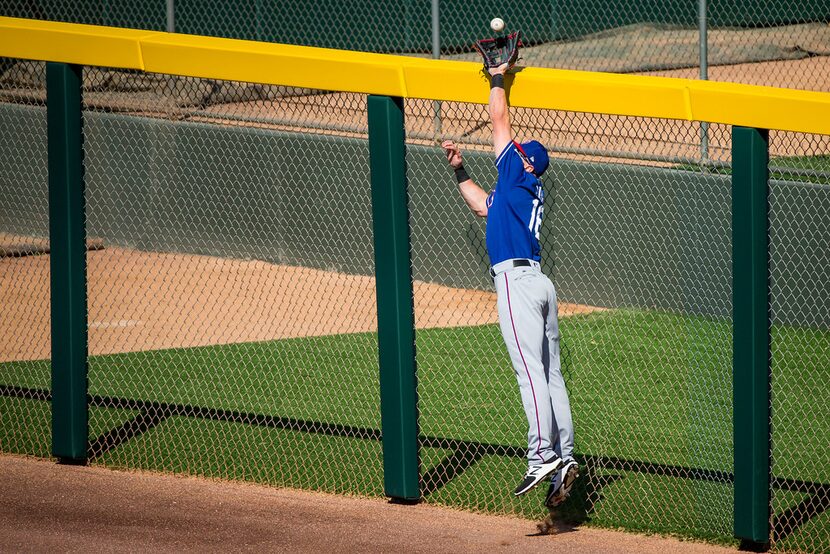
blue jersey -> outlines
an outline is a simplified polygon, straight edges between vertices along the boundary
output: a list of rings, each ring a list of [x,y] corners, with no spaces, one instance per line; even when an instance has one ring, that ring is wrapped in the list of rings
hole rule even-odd
[[[533,174],[525,170],[521,151],[515,142],[510,142],[496,160],[498,178],[495,187],[486,200],[488,209],[486,231],[486,243],[491,265],[513,258],[522,258],[541,261],[541,250],[539,240],[539,232],[543,215],[544,193],[541,181]]]

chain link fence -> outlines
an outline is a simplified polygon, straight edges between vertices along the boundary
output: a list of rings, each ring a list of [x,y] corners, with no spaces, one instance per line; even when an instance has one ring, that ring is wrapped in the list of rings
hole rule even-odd
[[[104,238],[105,249],[89,255],[90,389],[97,405],[119,414],[123,423],[91,439],[91,458],[109,465],[150,468],[345,493],[382,495],[379,391],[368,153],[367,142],[310,131],[304,122],[338,121],[342,113],[365,110],[365,98],[351,94],[317,104],[314,92],[300,98],[290,89],[147,75],[147,86],[165,105],[144,100],[126,110],[123,92],[89,93],[85,100],[88,232]],[[221,109],[202,107],[196,96],[206,94],[233,96]],[[264,122],[274,113],[288,114],[306,133]],[[93,84],[111,78],[105,70],[88,69],[86,79]]]
[[[368,148],[366,142],[328,133],[297,133],[278,125],[256,124],[237,115],[265,118],[274,113],[291,114],[297,124],[334,121],[349,111],[365,112],[365,97],[346,94],[324,104],[285,88],[181,79],[157,75],[129,76],[136,87],[126,91],[101,85],[125,76],[105,69],[84,69],[84,113],[87,231],[92,247],[87,254],[89,323],[90,460],[113,466],[150,468],[340,492],[382,495],[379,392]],[[30,387],[25,406],[4,412],[4,432],[29,434],[38,442],[31,448],[14,435],[3,439],[3,450],[49,456],[49,414],[38,419],[25,413],[48,408],[49,384],[48,315],[40,339],[22,330],[36,322],[19,295],[34,297],[41,312],[48,314],[48,284],[29,278],[36,269],[48,280],[48,256],[3,259],[4,328],[4,356],[16,362],[1,364],[6,403],[15,401],[14,393],[22,386]],[[45,118],[42,64],[31,64],[5,83],[2,121],[18,118],[14,126],[3,127],[12,156],[5,156],[2,232],[46,236],[46,198],[31,198],[37,190],[45,195]],[[199,94],[228,90],[236,102],[224,105],[220,116],[197,107]],[[26,113],[29,102],[41,105],[34,115]],[[36,367],[17,360],[39,358]]]
[[[365,51],[401,53],[456,59],[478,59],[470,47],[473,41],[491,33],[487,23],[494,16],[503,17],[509,29],[521,29],[526,47],[523,51],[525,65],[599,71],[658,74],[825,91],[830,90],[828,59],[830,52],[830,4],[823,0],[810,0],[801,2],[748,0],[717,2],[685,0],[635,2],[590,0],[537,2],[523,0],[507,5],[490,0],[429,0],[340,2],[333,0],[310,2],[221,1],[202,3],[185,0],[143,0],[135,2],[113,1],[21,0],[3,3],[0,15],[163,31]]]
[[[562,510],[566,519],[727,540],[732,534],[732,388],[730,127],[709,125],[711,162],[706,168],[692,163],[700,124],[602,115],[514,109],[511,115],[520,140],[541,139],[557,154],[547,179],[549,208],[543,227],[543,265],[559,290],[564,373],[570,388],[583,478],[572,502]],[[430,134],[435,104],[426,100],[408,102],[408,171],[415,280],[435,279],[466,292],[431,294],[416,288],[416,325],[431,328],[431,316],[417,305],[465,306],[459,329],[426,329],[417,334],[421,446],[441,448],[440,456],[422,456],[422,487],[427,501],[536,518],[542,511],[539,498],[516,499],[510,495],[525,466],[525,420],[511,367],[496,321],[494,291],[488,275],[483,222],[472,215],[459,197],[442,153],[422,139]],[[828,549],[828,488],[826,368],[830,366],[826,268],[830,260],[827,198],[829,137],[771,131],[770,251],[772,280],[773,467],[773,548],[782,551],[822,551]],[[468,172],[487,189],[495,180],[486,111],[483,106],[447,103],[440,106],[446,135],[463,144]]]
[[[774,133],[770,139],[770,155],[802,170],[797,180],[773,179],[770,184],[771,339],[772,407],[772,472],[773,476],[772,523],[774,545],[789,549],[807,552],[824,552],[830,550],[830,457],[826,430],[830,427],[830,403],[827,392],[830,362],[830,214],[830,167],[828,154],[828,137],[790,133]]]
[[[332,0],[310,3],[257,1],[196,3],[183,0],[143,0],[139,2],[45,0],[7,3],[0,6],[0,15],[134,28],[376,52],[386,52],[464,60],[479,60],[471,45],[475,39],[491,34],[487,23],[492,16],[502,16],[510,29],[520,29],[525,37],[521,63],[528,66],[642,74],[723,81],[830,92],[830,5],[821,0],[802,2],[743,0],[736,2],[677,1],[669,2],[596,2],[592,0],[537,2],[523,1],[506,7],[491,0],[468,2],[449,0],[345,3]],[[683,139],[688,148],[667,149],[664,141],[633,155],[638,160],[648,152],[650,161],[699,164],[710,167],[722,165],[722,151],[728,128],[711,129],[706,124],[693,133],[687,125]],[[621,138],[610,131],[595,134],[604,141],[575,142],[567,147],[575,154],[632,157],[626,148],[620,148]],[[205,88],[177,89],[192,104],[222,102],[227,90],[218,95],[207,83]],[[424,128],[424,133],[441,134],[447,123],[438,103],[432,129]],[[363,124],[346,118],[342,123],[330,123],[340,131],[352,131]],[[131,78],[110,79],[109,86],[137,87]],[[573,121],[562,121],[562,133],[571,133]],[[626,131],[638,138],[642,136],[635,125]],[[283,124],[291,125],[291,117],[276,116]]]
[[[179,472],[335,492],[383,495],[372,224],[365,95],[85,68],[84,79],[91,422],[90,457],[95,463]],[[538,138],[553,149],[543,241],[544,268],[558,287],[565,378],[570,389],[582,477],[561,513],[566,520],[726,541],[732,537],[731,257],[730,128],[708,125],[707,164],[701,164],[700,123],[514,108],[511,116],[520,139]],[[422,494],[428,502],[533,518],[544,517],[540,494],[516,499],[511,493],[525,467],[525,418],[498,324],[484,241],[484,222],[471,215],[459,197],[438,141],[449,137],[463,145],[468,171],[487,188],[495,179],[486,107],[478,105],[407,99],[405,107],[418,371]],[[826,549],[828,492],[826,373],[828,364],[827,205],[829,137],[772,132],[771,194],[774,546],[783,550]],[[0,258],[4,314],[0,326],[11,357],[0,362],[3,383],[2,450],[49,456],[48,256]],[[43,239],[47,234],[44,64],[4,64],[0,121],[13,139],[3,142],[0,234]],[[43,341],[9,326],[44,328]],[[39,262],[41,281],[28,276]]]
[[[645,119],[514,109],[512,119],[520,141],[541,139],[559,152],[546,176],[546,208],[542,231],[543,268],[557,286],[565,379],[569,386],[576,431],[576,452],[584,475],[563,514],[570,520],[723,539],[732,535],[731,288],[731,196],[728,176],[647,161],[656,150],[682,158],[684,137],[695,137],[698,125]],[[460,198],[445,159],[437,148],[409,148],[408,157],[415,280],[438,274],[453,287],[482,291],[475,300],[459,295],[425,298],[420,303],[463,307],[465,328],[421,331],[417,334],[420,420],[423,446],[441,445],[448,451],[443,459],[424,461],[422,480],[427,501],[538,518],[545,513],[542,493],[516,499],[511,493],[526,468],[526,423],[510,361],[496,322],[495,297],[484,240],[484,221],[473,216]],[[471,133],[457,129],[470,175],[488,191],[496,177],[488,124]],[[579,143],[609,145],[627,153],[626,163],[615,163],[598,155],[580,156],[568,148]],[[444,109],[474,127],[486,117],[483,106],[451,104]],[[431,102],[415,101],[413,121],[428,120]],[[416,324],[430,326],[429,314],[416,310]],[[720,159],[727,166],[730,161],[725,148]]]
[[[7,82],[0,83],[0,212],[0,451],[49,457],[51,449],[51,408],[49,400],[50,338],[50,290],[46,115],[45,96],[37,86],[24,86],[18,89],[19,97]],[[35,71],[40,78],[45,80],[45,65],[40,65]],[[13,61],[0,58],[0,68],[9,68]]]

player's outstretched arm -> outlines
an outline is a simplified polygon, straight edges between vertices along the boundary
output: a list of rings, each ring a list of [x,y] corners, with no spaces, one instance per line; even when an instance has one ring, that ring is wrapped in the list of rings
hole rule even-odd
[[[442,144],[446,154],[448,163],[454,169],[459,188],[461,195],[465,202],[474,214],[480,217],[486,217],[488,212],[486,201],[488,194],[469,177],[464,169],[462,156],[460,150],[456,144],[449,140],[445,140]]]
[[[496,68],[487,69],[491,76],[491,88],[488,107],[493,129],[493,143],[496,156],[500,155],[513,138],[509,117],[509,113],[506,94],[504,87],[504,77],[509,65],[505,63]]]

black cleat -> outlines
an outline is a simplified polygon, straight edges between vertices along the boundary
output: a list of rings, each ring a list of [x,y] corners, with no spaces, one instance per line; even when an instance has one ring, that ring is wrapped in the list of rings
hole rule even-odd
[[[545,505],[547,508],[552,509],[562,504],[568,497],[579,474],[579,468],[578,464],[573,458],[569,458],[564,463],[552,480],[546,496]]]
[[[555,455],[549,460],[537,465],[530,465],[527,472],[524,477],[523,481],[519,485],[514,492],[514,495],[519,496],[528,492],[558,469],[564,463],[559,456]]]

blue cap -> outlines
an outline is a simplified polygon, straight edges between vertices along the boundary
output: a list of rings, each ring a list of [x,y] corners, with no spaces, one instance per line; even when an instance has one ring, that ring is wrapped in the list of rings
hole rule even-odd
[[[547,169],[549,165],[549,156],[545,147],[537,141],[533,140],[521,144],[521,148],[528,160],[534,168],[534,174],[540,178]]]

